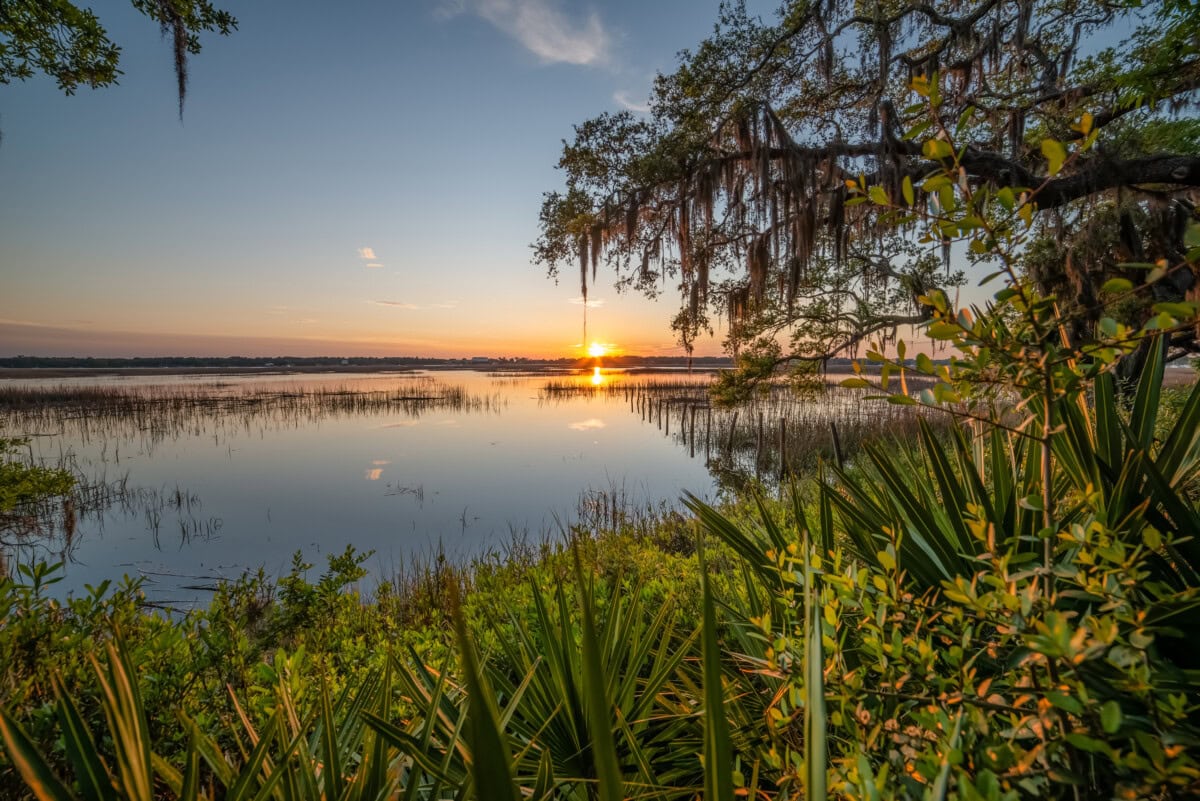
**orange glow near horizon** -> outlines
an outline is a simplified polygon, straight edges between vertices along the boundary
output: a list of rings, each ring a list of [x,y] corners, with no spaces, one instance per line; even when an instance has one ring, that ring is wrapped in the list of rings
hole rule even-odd
[[[180,356],[221,358],[235,355],[259,358],[314,357],[339,356],[343,357],[459,359],[479,356],[545,360],[651,356],[686,357],[682,348],[623,322],[621,346],[606,338],[557,340],[534,331],[518,330],[512,333],[478,330],[445,334],[422,330],[409,337],[404,332],[380,333],[367,327],[345,330],[332,326],[301,335],[277,334],[265,326],[238,330],[234,325],[218,333],[182,322],[177,326],[151,325],[133,330],[117,326],[109,327],[104,323],[60,325],[40,322],[14,321],[0,313],[0,356],[91,357],[114,358]],[[723,351],[712,342],[697,347],[696,356],[719,356]],[[594,355],[603,347],[602,356]]]

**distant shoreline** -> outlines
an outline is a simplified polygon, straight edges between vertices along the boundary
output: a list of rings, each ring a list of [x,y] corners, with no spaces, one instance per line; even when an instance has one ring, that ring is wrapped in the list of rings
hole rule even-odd
[[[513,372],[551,372],[571,370],[590,370],[594,367],[651,372],[659,370],[685,370],[688,366],[685,359],[648,363],[627,358],[619,359],[562,361],[488,362],[467,362],[455,361],[407,364],[337,364],[303,365],[206,366],[135,367],[131,366],[67,367],[0,367],[0,379],[69,378],[96,376],[115,376],[138,377],[187,375],[229,376],[234,375],[264,375],[394,373],[465,370],[494,373]],[[696,360],[691,369],[703,372],[731,368],[733,364],[725,360]]]
[[[191,375],[232,376],[260,375],[265,376],[383,373],[409,373],[421,371],[468,371],[490,373],[551,373],[569,371],[591,370],[595,367],[644,373],[675,372],[689,369],[688,361],[682,358],[646,357],[617,357],[608,359],[493,361],[434,360],[429,362],[321,364],[307,365],[277,364],[247,365],[163,366],[159,367],[120,365],[85,367],[76,366],[8,367],[0,366],[0,380],[72,378],[103,376],[142,377]],[[1187,367],[1179,366],[1166,370],[1164,383],[1169,386],[1187,385],[1196,380],[1197,373]],[[693,360],[691,370],[695,372],[710,372],[734,368],[729,359],[706,357]],[[837,374],[849,367],[849,360],[834,359],[829,367],[828,373]],[[873,365],[866,372],[874,373]]]

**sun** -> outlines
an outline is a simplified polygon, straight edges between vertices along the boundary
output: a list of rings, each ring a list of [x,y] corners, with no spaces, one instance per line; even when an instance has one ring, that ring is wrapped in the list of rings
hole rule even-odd
[[[599,358],[605,356],[608,351],[608,347],[601,343],[597,342],[593,342],[588,348],[588,356],[595,358]]]

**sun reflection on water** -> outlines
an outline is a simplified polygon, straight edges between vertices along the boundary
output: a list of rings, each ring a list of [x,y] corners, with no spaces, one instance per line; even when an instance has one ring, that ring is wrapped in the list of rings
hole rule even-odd
[[[604,381],[604,377],[599,366],[595,366],[594,369],[591,379],[592,386],[600,386]]]

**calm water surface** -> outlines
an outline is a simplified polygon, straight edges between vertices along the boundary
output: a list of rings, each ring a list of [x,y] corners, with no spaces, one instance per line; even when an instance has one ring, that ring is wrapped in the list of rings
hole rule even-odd
[[[684,489],[711,499],[717,491],[702,454],[693,458],[682,444],[640,417],[621,396],[590,392],[554,399],[540,392],[552,376],[502,376],[463,371],[392,375],[101,377],[73,380],[45,379],[23,385],[108,387],[232,395],[252,391],[290,395],[301,391],[394,392],[431,380],[465,389],[469,401],[457,408],[292,410],[265,414],[180,412],[168,426],[150,415],[117,422],[67,421],[15,430],[10,419],[4,434],[33,434],[33,455],[49,464],[70,455],[84,474],[113,481],[127,476],[126,487],[146,489],[159,500],[153,505],[117,504],[98,515],[81,520],[73,537],[64,588],[77,588],[126,573],[148,577],[147,594],[158,600],[180,600],[196,594],[185,587],[262,565],[273,575],[286,571],[296,550],[320,566],[326,554],[351,546],[376,553],[366,565],[382,577],[410,556],[443,548],[453,558],[504,546],[514,532],[536,537],[558,534],[574,520],[583,493],[615,490],[637,504],[676,503]],[[597,378],[588,374],[553,378],[590,387]],[[633,380],[618,374],[603,374],[605,383]]]

